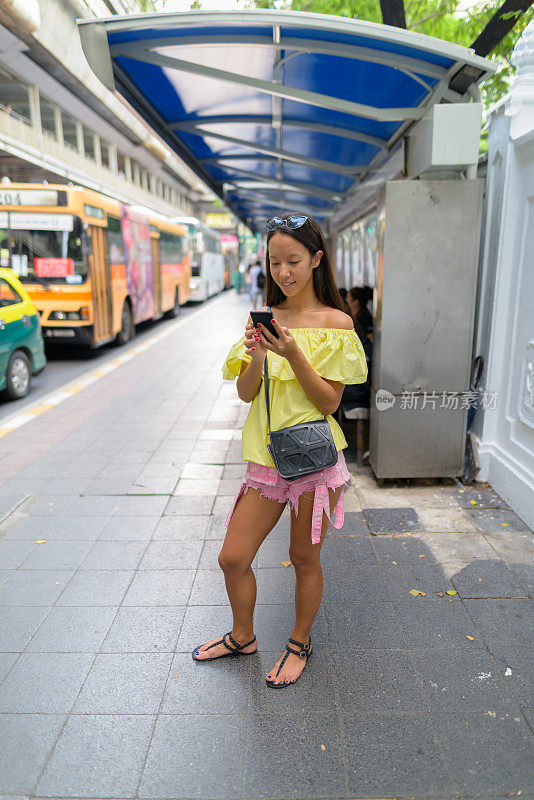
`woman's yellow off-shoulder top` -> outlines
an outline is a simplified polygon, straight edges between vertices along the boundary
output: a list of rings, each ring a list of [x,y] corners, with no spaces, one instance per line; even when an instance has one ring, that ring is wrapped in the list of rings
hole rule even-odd
[[[315,328],[290,328],[293,337],[309,363],[322,378],[347,384],[365,383],[368,371],[364,349],[355,330]],[[271,427],[273,431],[295,424],[321,419],[323,415],[304,392],[287,359],[268,350],[269,390],[271,406]],[[267,449],[268,429],[265,396],[262,384],[251,405],[242,433],[241,455],[244,461],[251,461],[271,467],[275,466]],[[223,379],[232,380],[239,377],[243,364],[247,365],[251,359],[245,352],[243,335],[231,348],[222,368]],[[327,415],[337,451],[348,446],[341,428],[332,416]]]

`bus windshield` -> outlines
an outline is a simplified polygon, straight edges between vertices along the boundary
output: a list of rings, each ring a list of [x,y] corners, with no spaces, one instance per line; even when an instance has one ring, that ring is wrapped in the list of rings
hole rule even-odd
[[[23,283],[35,282],[66,283],[83,283],[87,277],[87,263],[83,253],[82,243],[83,237],[83,223],[79,217],[68,214],[27,214],[4,212],[0,214],[0,266],[12,268]]]

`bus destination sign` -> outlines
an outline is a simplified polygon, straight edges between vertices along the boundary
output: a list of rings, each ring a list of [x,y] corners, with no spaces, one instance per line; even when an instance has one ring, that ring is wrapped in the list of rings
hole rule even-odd
[[[58,193],[56,190],[38,189],[19,189],[6,187],[0,189],[0,206],[32,206],[36,207],[41,206],[58,206]]]

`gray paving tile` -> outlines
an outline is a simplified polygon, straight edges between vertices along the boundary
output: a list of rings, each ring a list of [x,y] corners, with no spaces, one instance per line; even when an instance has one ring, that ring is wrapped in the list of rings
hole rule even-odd
[[[131,581],[134,574],[133,570],[78,570],[74,575],[56,602],[56,606],[119,606]]]
[[[35,793],[40,796],[55,797],[129,798],[134,797],[145,759],[154,723],[154,715],[71,715],[66,723],[44,772],[35,789]]]
[[[37,546],[34,541],[14,540],[16,541],[5,540],[0,542],[0,562],[4,569],[17,569],[29,556]]]
[[[66,713],[70,710],[91,666],[94,656],[88,653],[34,653],[26,652],[21,655],[0,687],[0,711],[19,713]]]
[[[324,596],[331,602],[341,602],[353,597],[354,586],[358,586],[358,592],[362,597],[368,595],[374,597],[386,596],[386,587],[380,567],[376,563],[370,564],[328,565],[323,571]]]
[[[194,581],[189,600],[189,605],[194,606],[209,605],[229,605],[229,600],[222,570],[220,568],[210,570],[198,569]]]
[[[283,604],[294,600],[295,586],[295,574],[293,566],[288,567],[270,568],[258,568],[256,575],[257,585],[257,604]]]
[[[432,711],[479,710],[516,710],[517,706],[512,693],[512,685],[502,674],[491,655],[486,650],[456,649],[449,649],[445,658],[442,651],[419,649],[413,658],[416,671],[420,677],[425,703]]]
[[[337,708],[341,711],[351,712],[357,710],[363,713],[410,712],[417,713],[425,710],[425,703],[414,667],[407,651],[387,649],[362,649],[346,652],[338,648],[332,652],[332,666]]]
[[[211,495],[205,496],[200,495],[198,496],[172,496],[165,509],[165,515],[179,515],[183,516],[198,515],[210,515],[215,501],[215,497]]]
[[[285,651],[283,645],[279,650],[270,651],[263,648],[258,651],[257,658],[252,661],[251,674],[251,691],[249,712],[260,712],[298,714],[306,714],[335,712],[332,675],[329,654],[325,651],[315,650],[315,641],[312,633],[312,651],[303,673],[295,684],[286,686],[280,692],[272,690],[266,683],[266,674],[276,675],[275,665],[283,656]]]
[[[43,516],[58,516],[70,513],[78,513],[72,510],[75,504],[75,500],[74,496],[43,494],[35,503],[32,507],[32,515]]]
[[[413,589],[425,592],[427,601],[443,602],[443,598],[439,596],[436,592],[454,591],[455,587],[439,564],[408,564],[395,565],[389,564],[382,564],[380,568],[383,579],[392,601],[397,602],[408,601],[411,597],[409,592]],[[449,595],[447,601],[450,596],[452,602],[459,602],[457,595]]]
[[[208,539],[224,539],[226,533],[226,529],[224,525],[226,517],[226,515],[212,515],[210,518],[210,523],[206,537]]]
[[[462,601],[489,648],[496,643],[516,645],[532,646],[534,642],[534,605],[531,599],[482,599]]]
[[[72,516],[79,516],[83,517],[92,516],[104,517],[112,515],[117,505],[117,497],[97,495],[91,495],[87,496],[80,496],[73,499],[68,509],[68,514]],[[65,510],[61,512],[64,515],[67,511]]]
[[[0,608],[0,652],[22,652],[48,613],[50,609],[46,607],[21,607],[4,607]]]
[[[173,606],[187,604],[195,575],[195,570],[141,570],[136,573],[123,601],[124,606],[157,606],[166,605]]]
[[[95,606],[91,607],[56,607],[52,608],[39,629],[28,644],[26,649],[31,652],[50,653],[54,652],[73,653],[81,652],[88,653],[98,651],[116,613],[116,609],[112,607]]]
[[[220,569],[218,562],[218,557],[223,544],[223,539],[208,539],[204,540],[203,547],[199,563],[198,564],[199,569],[213,570]],[[257,553],[252,562],[252,567],[256,568],[258,564],[258,557]]]
[[[96,495],[119,495],[126,493],[132,482],[128,477],[115,476],[117,477],[96,477],[90,480],[83,492],[85,496]]]
[[[86,556],[79,565],[79,570],[107,570],[111,569],[124,570],[135,570],[140,563],[149,541],[109,541],[97,540],[91,547]]]
[[[222,657],[205,663],[195,662],[189,652],[175,653],[161,709],[161,713],[182,714],[227,714],[231,713],[246,714],[250,687],[250,663],[257,658],[257,654]]]
[[[421,563],[420,555],[424,554],[424,561],[435,563],[436,559],[433,552],[423,540],[416,536],[409,536],[395,535],[396,539],[391,535],[382,535],[380,536],[370,536],[370,543],[377,560],[382,563],[390,563],[394,560],[397,564],[416,563]]]
[[[236,798],[241,797],[243,758],[247,719],[245,715],[160,715],[157,721],[146,764],[139,789],[139,798]]]
[[[401,630],[392,606],[388,600],[377,601],[353,600],[349,603],[345,602],[330,602],[326,596],[324,601],[326,621],[330,646],[333,650],[340,649],[350,650],[360,648],[381,648],[387,647],[402,648],[405,644]]]
[[[180,540],[178,541],[159,541],[151,542],[146,549],[139,565],[139,570],[147,569],[151,570],[168,569],[194,569],[197,567],[202,549],[203,541]]]
[[[364,514],[363,512],[353,512],[345,511],[344,516],[344,522],[342,527],[338,529],[329,528],[327,535],[329,535],[336,538],[341,536],[341,537],[357,535],[369,534],[370,530]]]
[[[498,555],[510,566],[515,563],[525,563],[531,565],[534,563],[534,537],[532,532],[509,532],[503,527],[502,532],[496,533],[485,533],[483,536],[485,540]]]
[[[11,577],[15,572],[17,570],[13,569],[0,569],[0,587],[4,586]]]
[[[458,504],[461,508],[492,508],[509,509],[508,505],[491,487],[475,484],[473,487],[467,486],[456,488],[450,488],[448,493]]]
[[[528,791],[534,784],[534,760],[532,756],[532,734],[521,715],[513,711],[494,711],[490,715],[487,710],[461,712],[433,713],[434,726],[452,777],[461,792],[484,795],[516,795],[521,791]]]
[[[127,495],[149,495],[154,496],[156,495],[169,496],[174,493],[178,479],[173,477],[169,478],[157,477],[146,477],[138,479],[131,483],[127,490]]]
[[[20,655],[17,653],[0,653],[0,683],[4,679],[15,662]]]
[[[143,516],[138,518],[132,517],[114,517],[108,518],[100,534],[99,539],[103,541],[141,541],[150,540],[160,519],[159,515],[155,515],[151,517]]]
[[[93,479],[85,477],[53,477],[46,482],[42,489],[42,493],[46,494],[71,495],[80,494],[84,492]]]
[[[88,714],[144,714],[157,713],[160,705],[172,658],[172,653],[150,653],[130,652],[128,653],[102,653],[97,655],[79,695],[73,707],[73,713]]]
[[[299,724],[287,724],[287,714],[254,713],[249,715],[243,789],[244,796],[254,798],[284,799],[289,798],[321,798],[325,796],[345,795],[345,774],[336,715],[332,713],[303,713],[298,715]],[[278,690],[266,688],[270,692],[288,692],[298,689],[296,685]],[[274,762],[273,743],[275,743],[276,761]],[[300,681],[306,677],[307,669]]]
[[[451,577],[451,582],[462,598],[517,597],[526,597],[525,587],[520,583],[512,570],[500,560],[477,559],[476,563],[472,563]]]
[[[81,541],[47,541],[40,544],[36,545],[32,552],[24,561],[22,565],[23,569],[41,569],[72,570],[77,568],[81,563],[93,545],[92,541],[81,540]]]
[[[491,533],[512,532],[523,531],[528,532],[529,528],[527,524],[511,510],[505,509],[504,510],[491,508],[493,509],[485,509],[470,511],[470,519],[481,532]]]
[[[160,519],[155,530],[152,538],[155,540],[166,540],[170,541],[186,539],[199,540],[204,539],[207,533],[209,526],[211,517],[209,515],[197,516],[184,516],[165,516]]]
[[[144,497],[124,496],[117,498],[116,507],[114,511],[114,516],[135,516],[149,516],[147,517],[159,516],[163,513],[168,501],[168,496],[150,496]]]
[[[509,564],[510,569],[516,580],[524,587],[525,592],[530,598],[534,597],[534,566],[523,563],[519,563],[515,564]]]
[[[484,646],[484,640],[479,630],[480,626],[472,620],[463,601],[457,602],[448,601],[448,596],[441,598],[441,603],[430,601],[425,597],[418,596],[408,601],[394,601],[394,607],[408,648],[461,648],[468,647],[479,648]]]
[[[6,536],[10,540],[18,539],[31,540],[44,538],[54,523],[54,518],[50,516],[39,516],[33,515],[25,518],[18,522]]]
[[[132,652],[169,652],[173,650],[177,640],[183,618],[184,606],[172,607],[157,606],[145,607],[132,607],[120,608],[101,646],[101,652],[118,652],[123,653]]]
[[[11,796],[17,793],[25,793],[30,794],[65,719],[65,715],[53,714],[0,714],[0,739],[3,744],[0,750],[0,792]]]
[[[185,611],[182,625],[176,646],[176,652],[190,653],[196,648],[211,639],[216,637],[220,638],[225,633],[233,629],[233,619],[230,606],[216,605],[200,606],[188,606]]]
[[[330,536],[325,537],[321,552],[321,560],[323,565],[328,566],[354,565],[365,564],[376,564],[377,559],[371,545],[371,539],[376,538],[366,534],[362,534],[346,535],[338,538],[336,530]]]
[[[417,514],[413,508],[364,508],[363,513],[371,532],[376,533],[402,533],[406,531],[415,531],[422,530],[423,526]]]
[[[272,605],[256,605],[254,612],[254,632],[257,637],[259,650],[277,651],[279,658],[283,654],[295,624],[295,603],[291,601],[284,604]],[[319,652],[327,650],[329,645],[328,641],[324,608],[321,606],[313,622],[311,632],[313,648]]]
[[[282,562],[290,560],[289,553],[289,536],[274,535],[273,530],[262,543],[256,555],[258,566],[264,568],[282,568]],[[324,554],[324,544],[322,552]]]
[[[426,714],[406,714],[389,712],[381,714],[345,713],[340,714],[344,741],[344,751],[348,774],[349,797],[366,797],[403,796],[444,794],[454,796],[455,788],[450,778],[438,745],[431,722]]]
[[[34,570],[18,569],[0,590],[0,606],[50,606],[54,604],[74,572],[63,570]]]
[[[45,536],[40,538],[47,538],[47,541],[70,540],[83,540],[88,541],[97,539],[108,519],[107,516],[100,517],[96,516],[61,516],[53,519],[52,523]]]

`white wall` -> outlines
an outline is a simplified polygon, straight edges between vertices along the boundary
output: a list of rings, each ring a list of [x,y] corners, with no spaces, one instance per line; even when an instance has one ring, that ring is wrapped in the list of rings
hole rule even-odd
[[[479,389],[496,394],[495,406],[477,410],[472,429],[477,437],[482,468],[476,480],[487,480],[525,522],[530,528],[534,528],[534,20],[526,29],[516,48],[513,60],[519,70],[509,95],[492,110],[490,117],[486,216],[483,255],[479,277],[479,301],[474,352],[484,355],[485,365]]]

